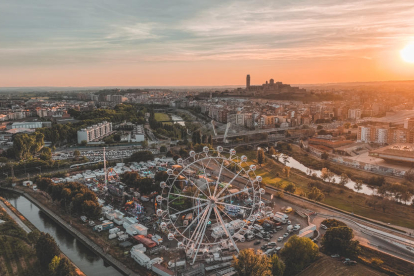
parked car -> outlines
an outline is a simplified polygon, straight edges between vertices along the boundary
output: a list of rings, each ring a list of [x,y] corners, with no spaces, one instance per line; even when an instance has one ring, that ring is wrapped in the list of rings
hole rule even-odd
[[[276,247],[276,251],[280,251],[281,249],[281,247]]]
[[[276,242],[270,242],[266,245],[269,246],[276,246],[277,245]]]
[[[262,247],[261,245],[261,250],[263,250],[267,249],[267,245],[263,245]]]
[[[288,225],[291,225],[291,221],[289,219],[287,222]]]
[[[287,238],[289,235],[289,233],[285,233],[283,236],[283,238]]]
[[[341,256],[338,254],[334,254],[330,256],[333,258],[338,258]]]
[[[283,241],[284,237],[280,237],[276,240],[279,242]]]
[[[266,241],[270,241],[270,239],[271,238],[267,237],[262,240]]]
[[[320,224],[320,228],[325,229],[323,230],[327,230],[327,226],[323,225],[325,224]]]
[[[261,241],[258,241],[254,242],[254,245],[258,245],[262,242]]]

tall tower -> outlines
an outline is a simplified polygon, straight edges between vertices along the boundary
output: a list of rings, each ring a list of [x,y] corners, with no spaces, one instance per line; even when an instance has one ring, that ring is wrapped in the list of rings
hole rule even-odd
[[[249,73],[246,77],[246,89],[249,90],[250,86],[250,77]]]

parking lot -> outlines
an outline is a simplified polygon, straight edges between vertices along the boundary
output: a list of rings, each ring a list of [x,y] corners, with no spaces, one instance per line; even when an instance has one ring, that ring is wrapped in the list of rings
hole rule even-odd
[[[298,233],[298,230],[291,233],[285,238],[281,241],[277,241],[279,237],[283,237],[284,234],[287,233],[287,228],[289,224],[282,224],[280,230],[278,231],[273,230],[274,232],[271,236],[270,240],[267,241],[261,238],[256,237],[254,240],[248,241],[242,242],[244,243],[238,242],[237,245],[240,251],[247,248],[253,248],[254,250],[261,249],[262,251],[266,251],[263,246],[271,242],[275,242],[277,244],[274,246],[270,246],[266,249],[275,248],[273,247],[279,247],[283,248],[284,244],[289,238],[289,237]],[[304,228],[304,227],[308,226],[307,221],[294,213],[295,212],[291,212],[287,214],[292,225],[300,224],[301,228],[300,229]],[[273,212],[282,212],[287,206],[282,202],[278,200],[278,203],[274,204]],[[261,242],[258,244],[256,243]]]
[[[154,154],[158,153],[156,149],[148,149],[139,148],[135,149],[122,149],[106,150],[106,160],[117,160],[130,157],[133,153],[141,151],[145,151],[149,150]],[[103,150],[80,150],[80,157],[86,157],[90,161],[98,161],[103,160]],[[53,160],[65,160],[74,158],[73,151],[67,152],[58,152],[53,155]]]

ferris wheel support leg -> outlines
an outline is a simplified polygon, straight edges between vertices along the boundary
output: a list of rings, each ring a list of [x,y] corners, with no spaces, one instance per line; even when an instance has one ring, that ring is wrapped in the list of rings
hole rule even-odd
[[[228,231],[228,230],[225,226],[224,222],[217,209],[217,207],[214,207],[214,211],[218,219],[219,219],[222,226],[227,235],[231,241],[234,247],[239,254],[239,250],[233,238]]]
[[[205,216],[206,218],[206,214],[207,214],[210,207],[211,206],[208,206],[203,213],[203,215],[200,220],[201,221],[197,224],[196,228],[190,238],[190,242],[191,240],[192,242],[193,238],[198,237],[199,232],[201,228],[200,226],[202,225],[202,221],[204,221]]]
[[[192,264],[194,264],[197,257],[198,252],[201,244],[202,243],[206,228],[207,228],[207,221],[209,218],[211,214],[212,208],[209,208],[208,214],[205,220],[206,220],[206,223],[204,223],[202,231],[201,235],[199,235],[199,237],[196,241],[198,244],[197,248],[194,253],[194,256]]]

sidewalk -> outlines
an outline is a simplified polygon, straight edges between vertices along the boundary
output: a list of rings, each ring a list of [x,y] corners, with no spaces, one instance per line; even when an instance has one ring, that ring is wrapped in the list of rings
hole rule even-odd
[[[5,210],[8,214],[25,232],[30,233],[31,231],[31,230],[27,225],[22,222],[20,218],[13,213],[1,200],[0,202],[0,206],[5,209]]]

